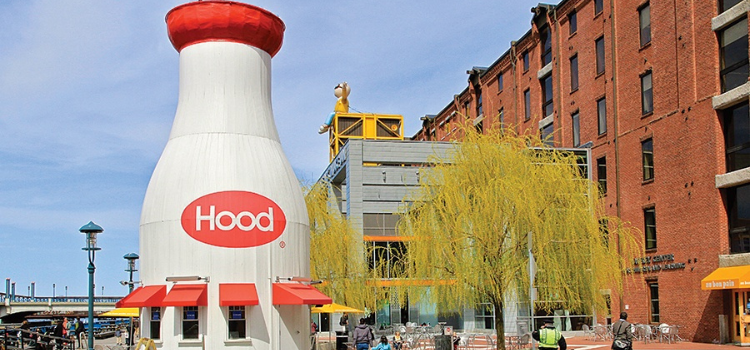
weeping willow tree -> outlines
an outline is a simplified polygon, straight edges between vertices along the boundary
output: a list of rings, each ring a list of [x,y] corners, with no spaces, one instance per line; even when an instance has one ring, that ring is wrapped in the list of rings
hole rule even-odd
[[[338,209],[335,199],[331,197],[331,184],[326,182],[319,182],[306,189],[305,199],[308,211],[311,235],[310,243],[311,255],[311,278],[325,282],[318,287],[324,293],[329,296],[337,303],[364,310],[375,310],[378,300],[384,300],[386,291],[375,286],[372,282],[372,276],[365,261],[361,235],[356,230]]]
[[[494,306],[499,348],[504,348],[503,308],[506,296],[513,295],[522,300],[528,300],[532,281],[536,291],[536,310],[564,309],[586,313],[605,309],[606,301],[603,289],[621,290],[623,274],[627,261],[632,261],[642,250],[630,230],[615,217],[605,217],[597,185],[582,176],[574,155],[544,147],[538,137],[516,135],[508,131],[489,130],[485,135],[467,129],[465,138],[446,159],[433,159],[434,166],[424,174],[409,211],[403,213],[399,227],[401,234],[411,236],[407,258],[411,276],[429,281],[431,286],[422,290],[422,296],[442,309],[451,310],[488,303]],[[608,229],[603,229],[602,222],[607,222]]]

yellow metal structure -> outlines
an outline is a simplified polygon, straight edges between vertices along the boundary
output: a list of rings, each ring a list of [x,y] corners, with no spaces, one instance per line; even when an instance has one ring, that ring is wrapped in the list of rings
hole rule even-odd
[[[330,162],[334,159],[342,147],[351,139],[382,140],[403,140],[403,115],[397,115],[377,114],[365,113],[336,113],[333,122],[329,130]]]

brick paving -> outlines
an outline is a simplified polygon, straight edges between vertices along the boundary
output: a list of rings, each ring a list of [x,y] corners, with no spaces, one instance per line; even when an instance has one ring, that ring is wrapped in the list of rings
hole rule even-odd
[[[722,350],[737,349],[738,347],[732,344],[726,344],[722,345],[716,344],[699,343],[689,342],[679,342],[670,344],[655,342],[645,343],[641,341],[636,341],[633,345],[634,350],[650,349],[701,350],[724,349]],[[568,349],[586,350],[603,349],[610,349],[611,342],[600,341],[595,341],[582,337],[574,337],[570,338],[566,338]]]

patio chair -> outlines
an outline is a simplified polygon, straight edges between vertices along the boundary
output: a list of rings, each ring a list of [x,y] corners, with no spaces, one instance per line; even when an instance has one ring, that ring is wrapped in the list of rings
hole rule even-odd
[[[608,340],[608,330],[606,326],[596,324],[598,325],[594,325],[593,329],[594,337],[594,341],[600,340],[604,341]]]
[[[531,334],[529,333],[527,333],[523,335],[518,339],[518,348],[521,349],[525,349],[531,342]]]
[[[671,331],[670,326],[665,323],[663,323],[658,326],[659,334],[659,341],[662,342],[666,342],[671,344],[672,340],[670,332]]]
[[[582,327],[584,337],[585,337],[589,340],[594,340],[594,335],[595,337],[594,330],[586,324],[583,324]]]

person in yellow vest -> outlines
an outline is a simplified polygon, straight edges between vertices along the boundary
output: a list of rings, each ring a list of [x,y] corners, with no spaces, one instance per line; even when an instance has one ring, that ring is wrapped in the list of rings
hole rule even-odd
[[[555,329],[554,325],[551,319],[546,319],[543,326],[538,330],[532,331],[532,338],[539,342],[538,349],[554,349],[567,350],[567,345],[565,339],[559,330]]]
[[[324,124],[320,126],[319,130],[319,134],[322,134],[328,131],[332,124],[334,116],[338,113],[349,113],[349,106],[348,95],[350,94],[351,90],[347,82],[344,82],[337,85],[334,89],[334,94],[338,99],[333,111],[329,116]]]

